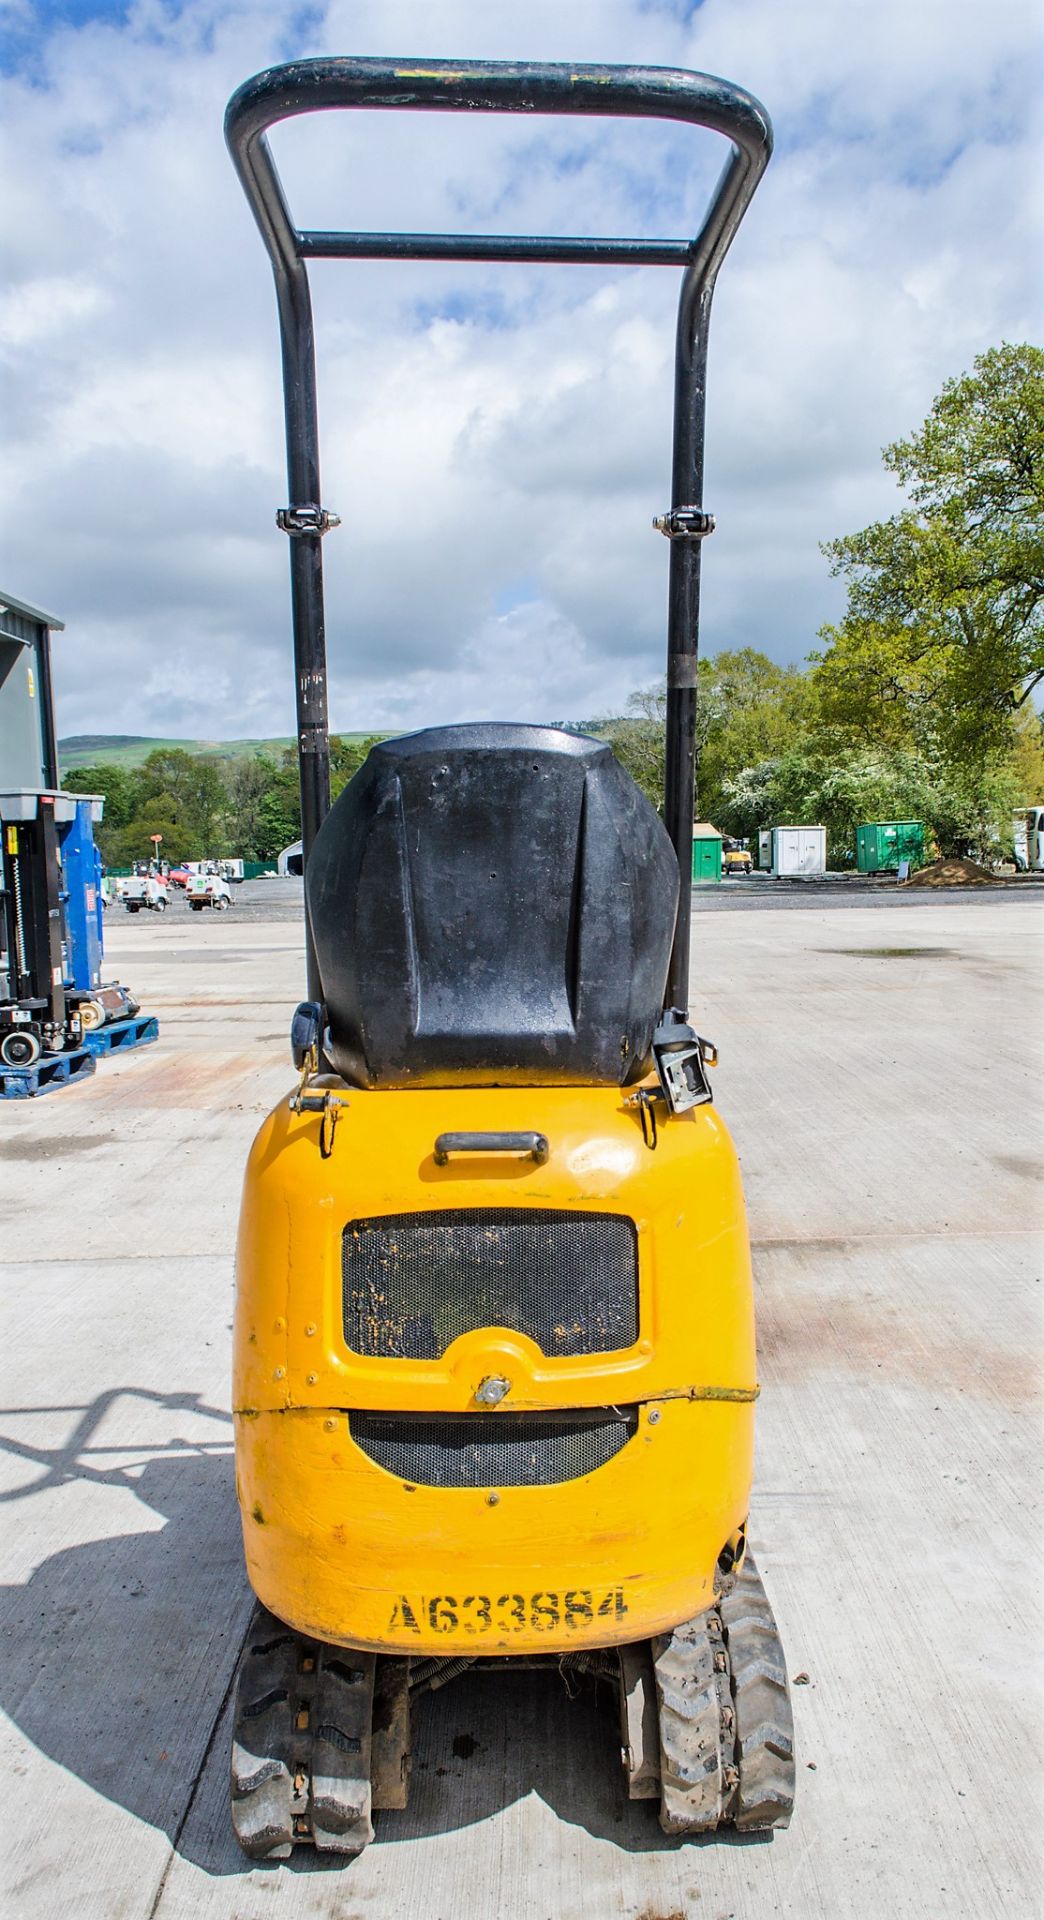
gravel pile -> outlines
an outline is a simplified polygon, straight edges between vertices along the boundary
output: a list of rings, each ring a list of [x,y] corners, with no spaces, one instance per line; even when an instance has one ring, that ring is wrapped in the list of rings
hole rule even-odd
[[[943,858],[914,873],[902,885],[909,887],[933,887],[992,886],[1000,884],[994,875],[971,860],[962,858]]]

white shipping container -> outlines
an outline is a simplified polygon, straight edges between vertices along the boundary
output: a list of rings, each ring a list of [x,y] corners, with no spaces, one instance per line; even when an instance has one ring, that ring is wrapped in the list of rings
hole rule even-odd
[[[772,845],[771,871],[783,877],[826,873],[826,829],[822,826],[779,826],[771,829]]]

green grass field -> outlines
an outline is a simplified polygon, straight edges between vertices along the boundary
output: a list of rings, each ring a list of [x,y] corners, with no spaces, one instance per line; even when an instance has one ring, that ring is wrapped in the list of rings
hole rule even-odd
[[[98,734],[75,736],[57,742],[60,767],[66,771],[99,764],[116,765],[128,771],[142,765],[151,753],[159,749],[181,749],[190,754],[218,759],[237,759],[263,752],[275,760],[284,749],[294,746],[293,737],[233,740],[225,741]],[[369,737],[364,731],[339,734],[347,742],[357,742]]]

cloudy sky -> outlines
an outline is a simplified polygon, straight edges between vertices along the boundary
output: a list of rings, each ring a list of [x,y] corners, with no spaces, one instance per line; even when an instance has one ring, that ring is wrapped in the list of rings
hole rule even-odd
[[[0,323],[6,382],[0,584],[67,621],[56,651],[60,729],[220,738],[289,733],[293,727],[286,541],[273,522],[286,493],[277,338],[270,268],[222,144],[226,98],[250,73],[294,56],[335,53],[623,62],[698,68],[736,80],[764,100],[776,127],[776,154],[721,275],[712,326],[706,500],[719,526],[704,555],[704,649],[755,645],[781,661],[800,661],[841,604],[817,543],[893,510],[898,498],[880,466],[880,447],[920,421],[943,381],[996,341],[1041,338],[1039,162],[1040,18],[1036,0],[435,0],[1,0],[5,271]],[[344,524],[324,542],[333,726],[388,729],[462,718],[556,719],[617,711],[662,671],[668,549],[650,520],[668,505],[675,271],[316,263],[311,270],[318,329],[324,496]],[[715,136],[649,123],[354,113],[277,128],[272,144],[299,225],[458,230],[691,234],[725,153]]]

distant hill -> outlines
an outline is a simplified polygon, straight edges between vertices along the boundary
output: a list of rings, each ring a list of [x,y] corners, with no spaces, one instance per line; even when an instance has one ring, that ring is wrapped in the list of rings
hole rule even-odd
[[[118,749],[141,747],[144,751],[159,743],[143,736],[123,735],[88,735],[72,736],[57,742],[67,765],[78,764],[80,755],[90,764],[90,757],[98,756],[110,759]]]
[[[275,758],[284,749],[295,744],[292,737],[223,741],[120,735],[89,734],[69,737],[57,741],[61,769],[69,771],[97,764],[113,764],[129,770],[141,765],[154,750],[179,748],[193,755],[225,759],[236,759],[264,752]],[[347,741],[360,741],[368,736],[364,731],[340,734]]]

